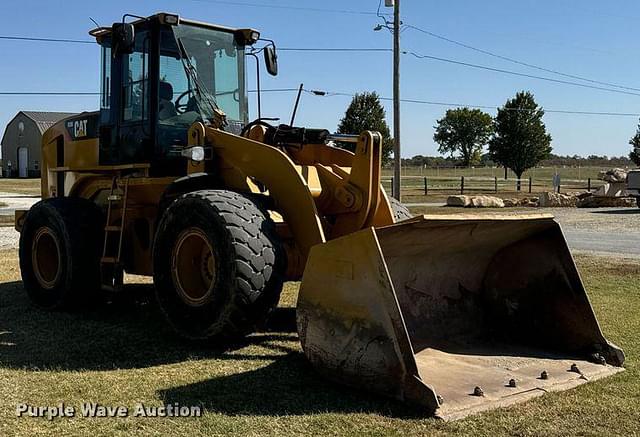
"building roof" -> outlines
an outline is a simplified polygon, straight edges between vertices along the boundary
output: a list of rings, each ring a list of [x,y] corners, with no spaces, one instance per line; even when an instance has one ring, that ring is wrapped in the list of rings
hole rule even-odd
[[[31,111],[19,111],[29,118],[35,122],[39,129],[42,134],[49,128],[59,121],[63,119],[72,116],[77,114],[75,113],[63,112],[53,112]]]

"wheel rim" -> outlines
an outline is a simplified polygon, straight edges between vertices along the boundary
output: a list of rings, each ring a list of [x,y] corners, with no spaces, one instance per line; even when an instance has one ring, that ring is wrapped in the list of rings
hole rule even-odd
[[[36,233],[33,239],[32,248],[32,261],[33,269],[36,279],[42,288],[46,289],[50,289],[54,288],[61,274],[61,254],[59,241],[49,227],[41,227]]]
[[[212,246],[204,232],[196,228],[191,228],[182,232],[178,237],[172,253],[172,274],[175,287],[182,300],[190,306],[200,306],[207,302],[213,291],[216,276],[215,257]]]

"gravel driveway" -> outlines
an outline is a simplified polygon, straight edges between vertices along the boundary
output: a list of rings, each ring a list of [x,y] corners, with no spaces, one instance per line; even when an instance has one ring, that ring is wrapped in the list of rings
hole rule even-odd
[[[570,248],[575,251],[586,251],[609,256],[640,258],[640,208],[601,208],[593,209],[555,208],[549,210],[560,223],[567,239]]]
[[[21,194],[5,192],[0,192],[0,201],[8,206],[0,207],[0,215],[13,217],[16,209],[28,209],[40,199],[38,196],[33,196]],[[2,226],[0,229],[0,250],[13,248],[17,248],[18,246],[19,235],[12,226]]]
[[[40,200],[40,196],[34,196],[14,193],[4,192],[0,192],[0,203],[6,204],[7,206],[0,207],[0,215],[12,215],[16,209],[28,209],[35,203]]]

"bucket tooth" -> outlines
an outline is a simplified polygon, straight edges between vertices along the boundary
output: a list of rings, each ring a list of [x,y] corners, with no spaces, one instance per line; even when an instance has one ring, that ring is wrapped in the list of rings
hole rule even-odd
[[[304,353],[321,373],[334,380],[421,406],[426,412],[450,419],[524,400],[554,390],[562,390],[621,371],[625,354],[603,336],[559,225],[549,216],[521,217],[444,217],[416,217],[385,228],[368,229],[313,247],[306,266],[298,300],[298,329]],[[482,387],[483,396],[472,396],[475,387]],[[581,374],[566,371],[575,363]]]

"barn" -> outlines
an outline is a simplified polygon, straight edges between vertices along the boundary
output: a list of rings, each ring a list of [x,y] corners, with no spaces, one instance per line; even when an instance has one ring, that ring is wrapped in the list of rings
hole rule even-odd
[[[1,142],[2,158],[2,174],[6,177],[18,177],[23,178],[40,176],[40,159],[42,134],[50,127],[62,119],[75,115],[74,113],[58,112],[20,111],[7,125]]]

